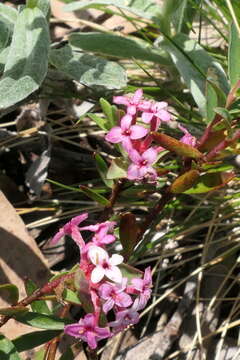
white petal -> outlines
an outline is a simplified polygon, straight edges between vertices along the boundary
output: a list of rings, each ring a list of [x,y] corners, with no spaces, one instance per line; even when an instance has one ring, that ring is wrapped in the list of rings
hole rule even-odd
[[[101,264],[104,260],[107,261],[108,261],[108,254],[103,248],[96,246],[91,246],[88,252],[88,255],[92,263],[95,265]]]
[[[105,272],[103,268],[99,266],[98,266],[96,267],[95,267],[91,274],[91,280],[93,283],[97,283],[101,281],[105,274]]]
[[[122,274],[119,268],[115,266],[113,266],[110,268],[105,270],[105,273],[106,277],[107,277],[114,282],[121,283],[122,281]]]
[[[113,254],[109,260],[109,263],[112,265],[118,265],[122,263],[124,259],[123,260],[123,256],[117,254]]]

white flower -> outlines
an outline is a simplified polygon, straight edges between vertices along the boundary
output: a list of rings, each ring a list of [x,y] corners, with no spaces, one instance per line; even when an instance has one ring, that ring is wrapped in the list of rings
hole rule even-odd
[[[97,283],[101,281],[103,278],[105,276],[114,282],[121,283],[122,279],[122,274],[120,270],[116,265],[118,265],[123,262],[123,258],[122,256],[117,254],[113,254],[109,259],[109,257],[108,253],[102,248],[97,246],[91,246],[88,252],[88,255],[91,261],[95,266],[91,274],[91,280],[93,283]]]

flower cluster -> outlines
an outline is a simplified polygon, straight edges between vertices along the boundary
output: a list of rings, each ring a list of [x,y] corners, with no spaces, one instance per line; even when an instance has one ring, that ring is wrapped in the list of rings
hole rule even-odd
[[[157,178],[157,171],[153,166],[157,160],[159,152],[165,150],[161,147],[157,147],[151,146],[152,140],[151,131],[157,131],[162,122],[163,122],[171,126],[176,124],[171,118],[171,115],[168,110],[168,106],[167,102],[157,102],[143,99],[143,90],[139,89],[131,96],[115,96],[113,100],[115,104],[126,106],[126,112],[120,121],[120,125],[112,128],[105,137],[108,142],[115,143],[120,143],[128,155],[128,156],[132,163],[128,166],[127,177],[130,180],[155,182]],[[196,139],[182,126],[177,124],[177,127],[185,134],[180,140],[180,141],[195,147]],[[137,121],[141,121],[141,125],[137,124]]]
[[[146,305],[151,295],[152,280],[150,266],[145,270],[144,274],[136,270],[136,277],[130,280],[122,275],[121,266],[123,262],[123,257],[117,253],[110,256],[106,249],[106,245],[114,242],[116,239],[113,233],[115,222],[109,221],[92,225],[80,227],[80,223],[87,219],[89,214],[85,213],[71,219],[68,223],[64,225],[52,239],[54,245],[62,236],[67,235],[72,237],[79,247],[81,255],[80,264],[80,269],[84,276],[85,290],[89,295],[93,310],[91,313],[87,313],[78,323],[72,324],[65,326],[65,333],[83,340],[87,342],[90,348],[95,349],[99,340],[110,337],[132,324],[136,324],[139,320],[139,315],[138,311],[143,309]],[[85,244],[80,231],[89,231],[93,233],[91,241]],[[108,321],[108,314],[110,310],[115,317],[115,321]],[[103,313],[105,317],[105,322],[104,327],[100,326]]]

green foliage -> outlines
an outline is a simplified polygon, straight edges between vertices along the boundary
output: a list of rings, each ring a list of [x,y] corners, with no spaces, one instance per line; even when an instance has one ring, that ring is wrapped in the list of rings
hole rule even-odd
[[[114,56],[118,58],[123,58],[138,59],[146,61],[150,61],[158,63],[164,65],[169,65],[170,63],[168,59],[164,53],[150,44],[144,40],[139,39],[130,36],[126,37],[120,36],[116,34],[101,33],[95,32],[88,33],[72,33],[69,38],[69,41],[71,45],[80,49],[110,56]]]
[[[74,50],[71,46],[67,45],[59,49],[55,49],[51,50],[50,55],[50,62],[59,70],[60,70],[66,74],[71,78],[89,87],[93,87],[94,88],[99,87],[104,88],[110,90],[116,89],[120,89],[126,86],[127,82],[127,78],[126,73],[121,66],[114,62],[105,60],[105,59],[88,54],[79,52]]]
[[[24,99],[37,90],[43,81],[46,75],[48,66],[48,56],[49,40],[48,25],[42,12],[37,8],[26,8],[18,15],[14,30],[13,37],[5,66],[3,75],[0,81],[0,108],[5,110]]]
[[[46,301],[42,300],[39,300],[32,302],[31,305],[30,305],[33,312],[36,312],[44,314],[51,314],[51,312],[47,305]],[[28,296],[32,294],[38,287],[37,286],[32,280],[28,279],[25,283],[25,286],[26,292]]]
[[[207,78],[206,75],[210,67],[217,78],[219,88],[226,93],[229,91],[229,87],[226,75],[220,64],[211,56],[195,41],[183,34],[179,34],[166,41],[162,42],[159,46],[163,47],[171,56],[174,63],[189,89],[202,115],[205,117],[207,116],[205,90]]]
[[[6,26],[7,24],[8,29],[12,32],[17,19],[17,11],[12,7],[0,3],[0,22],[3,22]]]
[[[64,325],[70,324],[70,320],[66,319],[63,319],[56,316],[50,315],[41,314],[34,312],[29,312],[29,313],[19,316],[16,317],[16,320],[24,324],[38,328],[42,329],[51,330],[62,330],[64,329]]]
[[[95,0],[93,1],[75,1],[65,7],[65,11],[73,11],[86,9],[91,8],[99,9],[103,10],[110,6],[114,6],[119,9],[126,10],[130,12],[139,16],[144,19],[148,19],[157,20],[157,16],[158,16],[161,10],[159,6],[153,1],[149,0],[127,0],[123,2],[122,0]],[[68,0],[64,2],[69,2]]]
[[[0,333],[0,352],[1,360],[21,360],[16,348],[12,342],[8,339],[2,335]]]
[[[35,331],[27,334],[23,334],[23,335],[18,337],[12,341],[18,352],[22,352],[27,350],[32,349],[43,344],[44,344],[60,334],[62,332],[59,330],[48,330],[44,331]]]
[[[238,32],[234,23],[232,23],[231,27],[230,36],[230,40],[228,52],[228,74],[230,81],[231,86],[233,87],[237,82],[240,78],[240,37]]]
[[[96,166],[101,177],[101,178],[107,187],[112,188],[113,184],[114,184],[113,180],[107,179],[108,166],[107,165],[103,158],[98,154],[96,154],[95,157],[96,162]]]
[[[16,286],[12,284],[1,284],[0,287],[0,293],[1,297],[4,293],[5,296],[7,293],[7,298],[8,302],[9,302],[14,305],[15,304],[18,302],[19,296],[19,292],[17,286]]]

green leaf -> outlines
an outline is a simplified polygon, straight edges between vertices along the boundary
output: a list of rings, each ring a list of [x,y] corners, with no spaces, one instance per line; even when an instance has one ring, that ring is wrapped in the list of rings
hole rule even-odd
[[[176,30],[176,33],[182,32],[188,34],[192,28],[192,24],[194,17],[196,13],[196,6],[201,3],[199,2],[202,0],[195,0],[194,3],[194,8],[192,2],[187,0],[173,0],[174,6],[175,4],[175,9],[173,9],[171,16],[173,24]]]
[[[50,1],[48,0],[38,0],[37,5],[38,8],[42,11],[46,18],[48,18],[50,14]]]
[[[174,181],[171,186],[170,191],[173,193],[182,193],[191,188],[197,181],[199,177],[200,176],[199,171],[192,169],[181,175],[176,179]]]
[[[87,113],[86,116],[87,116],[97,124],[102,130],[107,131],[111,128],[109,125],[108,121],[105,117],[103,118],[100,117],[95,114],[91,113]]]
[[[110,128],[116,125],[114,120],[113,107],[108,101],[103,98],[100,98],[99,102],[103,112],[105,116],[106,116],[109,123]]]
[[[33,312],[36,312],[44,314],[51,314],[51,311],[50,311],[46,302],[47,301],[41,300],[36,300],[38,301],[33,301],[30,305]],[[26,292],[28,296],[32,294],[38,287],[37,286],[32,280],[28,279],[25,283],[25,286]]]
[[[75,358],[75,356],[70,346],[62,355],[59,359],[60,360],[74,360]]]
[[[184,193],[189,194],[199,194],[208,192],[216,190],[224,186],[230,181],[232,180],[235,175],[231,172],[222,173],[220,172],[212,173],[211,171],[211,173],[200,176],[196,184],[190,189],[184,192]]]
[[[34,360],[45,360],[46,358],[46,351],[48,351],[44,348],[41,349],[34,354],[33,359]]]
[[[0,110],[9,108],[27,97],[39,88],[46,75],[48,67],[48,56],[49,40],[48,25],[45,18],[42,13],[38,8],[31,9],[26,8],[18,15],[14,30],[13,37],[3,75],[0,81]]]
[[[73,291],[67,288],[64,288],[62,295],[62,299],[67,302],[74,304],[80,305],[81,303],[81,302],[77,294]]]
[[[16,320],[27,325],[42,329],[53,330],[64,330],[64,326],[72,322],[68,319],[63,319],[52,315],[38,314],[40,313],[30,312],[26,314],[21,316],[16,316]]]
[[[127,171],[128,165],[121,159],[123,158],[116,158],[113,160],[112,161],[107,173],[107,179],[114,179],[125,178],[127,175]]]
[[[135,268],[130,265],[123,263],[119,265],[119,267],[122,273],[123,277],[125,277],[127,278],[129,282],[134,278],[141,278],[143,275],[143,273],[139,270]]]
[[[27,350],[32,349],[43,344],[44,344],[60,334],[62,332],[58,330],[47,330],[45,331],[36,331],[26,334],[23,335],[16,338],[12,341],[18,352],[26,351]]]
[[[217,107],[213,110],[222,117],[224,124],[228,132],[229,136],[231,136],[233,135],[233,131],[231,127],[232,117],[228,110],[224,108],[218,107]]]
[[[38,0],[26,0],[26,5],[28,8],[32,8],[32,9],[36,7],[38,2]]]
[[[83,50],[113,56],[120,58],[132,58],[155,62],[164,65],[169,65],[170,63],[165,55],[160,55],[160,50],[156,48],[147,42],[143,40],[128,36],[128,37],[119,36],[119,35],[103,33],[92,32],[90,33],[72,33],[69,37],[69,41],[72,46],[80,48]]]
[[[120,241],[122,245],[123,249],[123,255],[126,261],[131,256],[134,248],[137,243],[138,235],[140,230],[137,224],[135,215],[131,213],[126,213],[120,216],[120,225],[119,229]]]
[[[7,46],[10,34],[9,28],[8,27],[5,23],[0,20],[0,52]]]
[[[177,155],[197,159],[203,157],[203,154],[198,150],[189,145],[183,143],[177,140],[176,139],[162,133],[153,132],[152,135],[154,140],[158,143],[163,147],[168,150],[176,153]]]
[[[215,117],[215,113],[214,109],[218,104],[218,98],[213,86],[212,85],[208,80],[206,83],[206,114],[207,122],[210,123],[213,119]]]
[[[112,188],[114,184],[114,181],[112,180],[107,179],[108,166],[107,165],[105,161],[99,154],[95,154],[96,166],[101,177],[101,178],[107,187]]]
[[[5,23],[11,32],[13,31],[14,26],[16,22],[17,21],[18,13],[14,7],[8,6],[1,3],[0,4],[0,21]]]
[[[4,70],[5,64],[7,60],[8,55],[10,48],[10,46],[7,47],[0,52],[0,76],[1,74]]]
[[[194,40],[183,34],[178,34],[167,41],[161,42],[159,45],[169,53],[173,61],[184,81],[191,93],[203,116],[207,117],[205,90],[207,80],[206,75],[210,67],[215,74],[220,87],[223,92],[227,94],[229,90],[227,78],[221,65],[211,56]]]
[[[104,206],[108,206],[110,204],[109,200],[104,197],[93,190],[85,186],[81,185],[80,188],[81,191],[87,196],[93,200]]]
[[[14,305],[18,302],[19,296],[19,292],[17,286],[16,286],[12,284],[4,284],[0,285],[0,296],[5,298],[5,295],[7,295],[6,301]]]
[[[238,32],[234,23],[232,23],[231,28],[230,37],[230,41],[228,51],[228,74],[230,81],[231,86],[233,87],[237,82],[240,78],[240,38]]]
[[[0,315],[3,315],[12,316],[28,312],[29,310],[29,309],[23,306],[11,306],[13,307],[1,308],[0,309]]]
[[[92,8],[103,10],[108,6],[114,6],[121,9],[126,10],[143,18],[147,19],[151,19],[156,21],[161,9],[159,5],[157,5],[154,1],[148,0],[124,0],[126,1],[118,0],[94,0],[92,1],[76,1],[64,7],[64,11],[72,11],[81,10],[85,9]]]
[[[17,350],[12,342],[1,334],[0,335],[0,350],[1,360],[21,360],[21,359],[17,351]]]
[[[109,90],[120,89],[126,86],[127,82],[127,76],[125,71],[122,66],[116,63],[96,56],[75,51],[68,45],[67,45],[59,49],[55,49],[51,50],[50,55],[50,62],[59,70],[63,72],[73,79],[89,87],[102,87]]]

